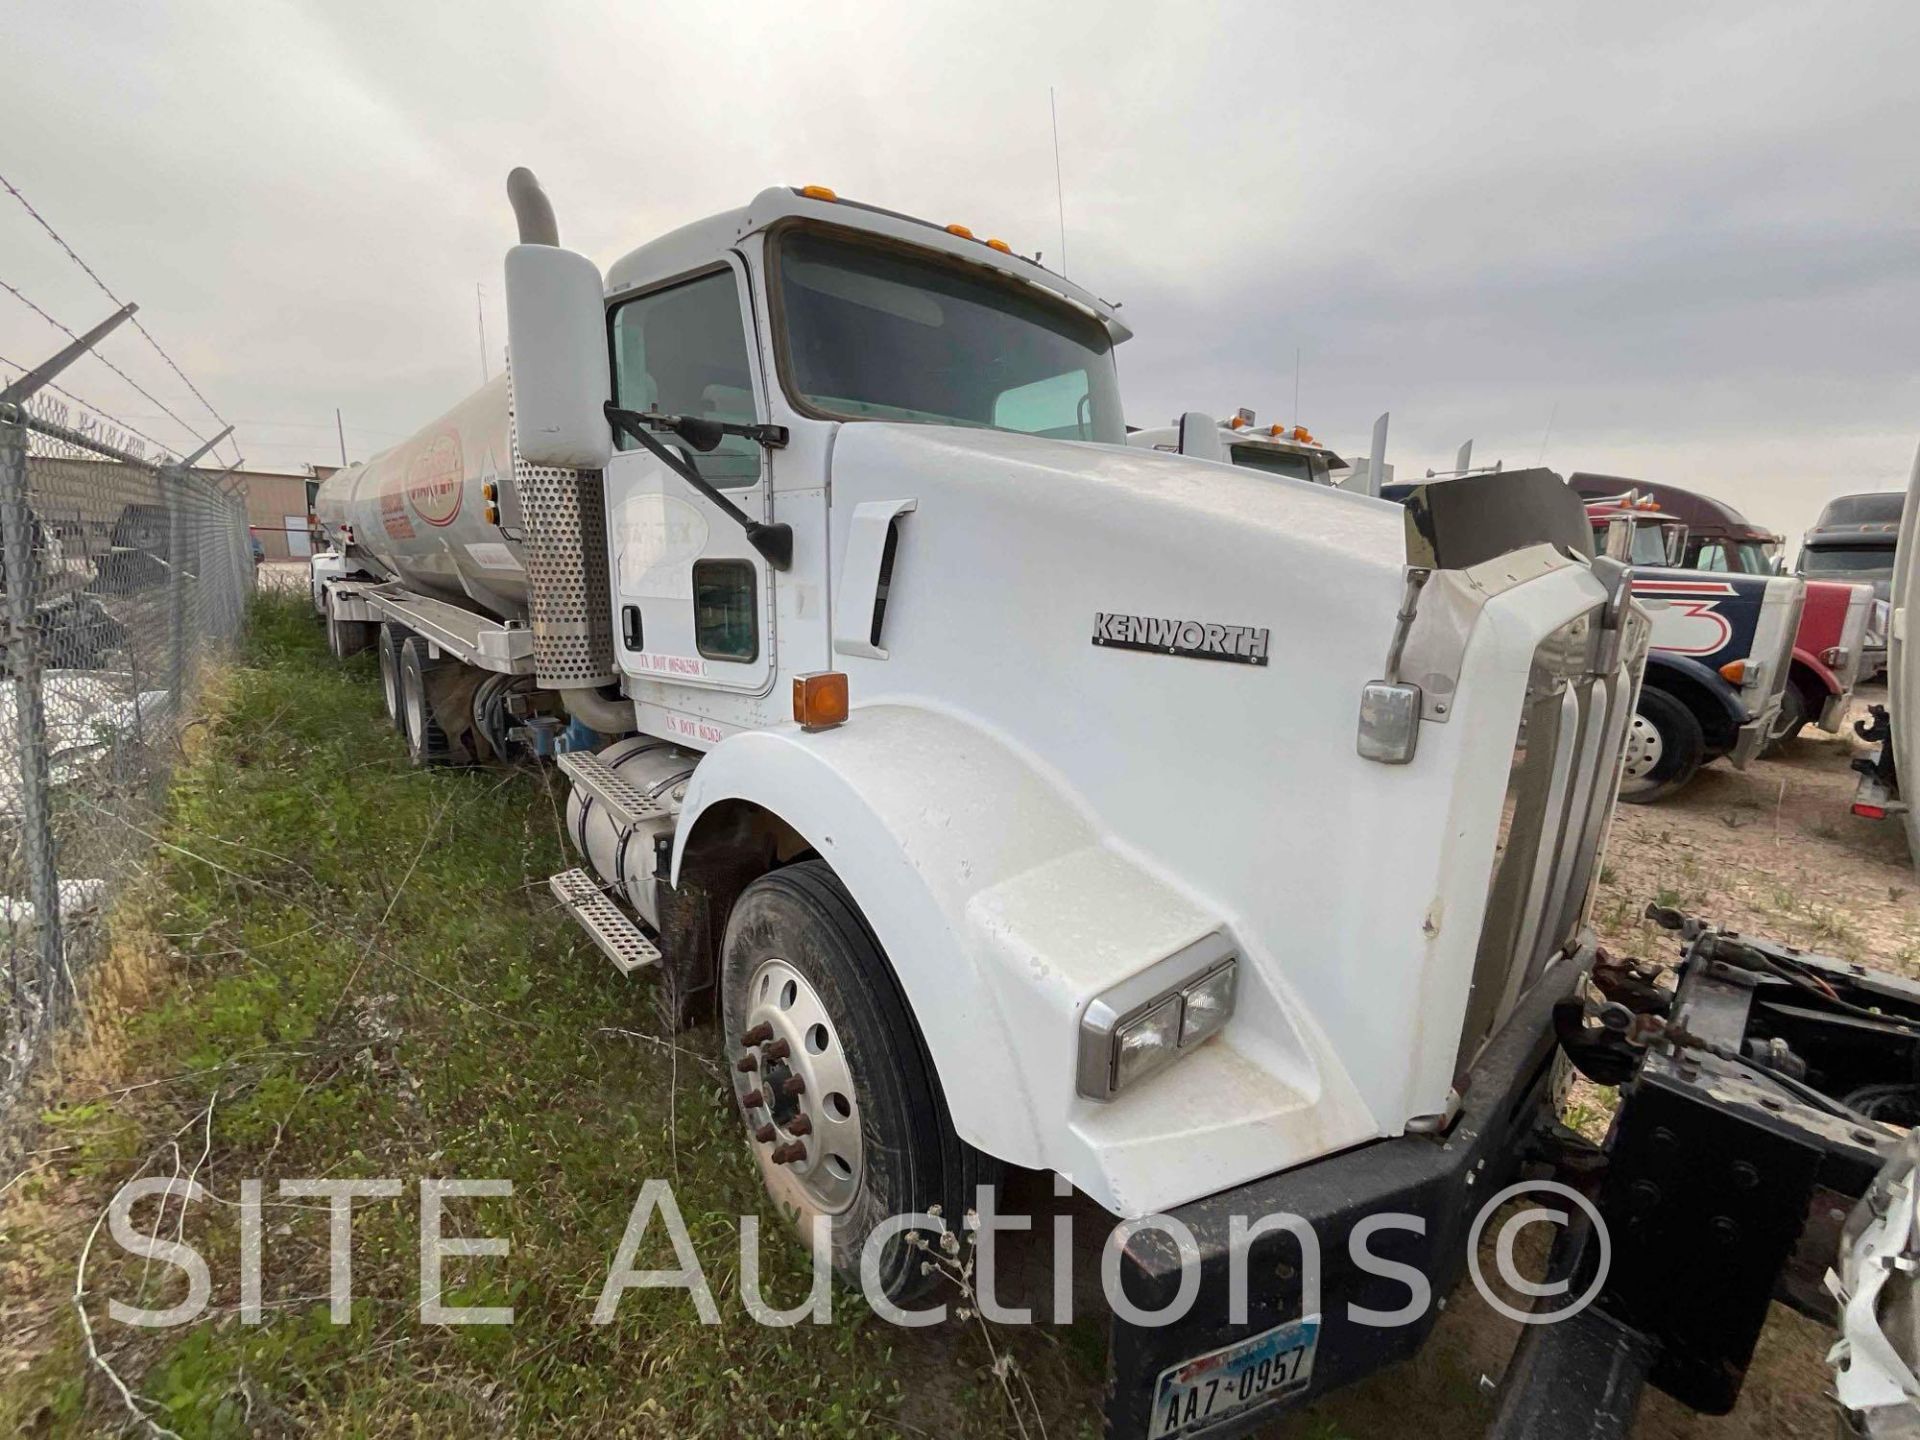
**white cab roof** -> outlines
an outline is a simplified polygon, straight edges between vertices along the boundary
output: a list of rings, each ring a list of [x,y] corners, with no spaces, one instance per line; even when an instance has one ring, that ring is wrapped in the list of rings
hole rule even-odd
[[[982,241],[955,235],[936,224],[852,201],[811,198],[785,186],[765,189],[747,206],[684,225],[630,252],[608,269],[606,286],[609,297],[693,271],[714,262],[741,239],[786,218],[801,217],[868,232],[955,257],[1053,293],[1100,319],[1116,344],[1133,333],[1118,317],[1115,306],[1032,260],[993,249]]]

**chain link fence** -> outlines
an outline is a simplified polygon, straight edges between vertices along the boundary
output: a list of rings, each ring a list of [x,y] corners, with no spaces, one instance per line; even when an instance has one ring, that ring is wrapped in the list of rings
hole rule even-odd
[[[0,1115],[10,1107],[51,1029],[74,1005],[77,977],[104,945],[102,919],[111,896],[152,846],[156,809],[203,666],[239,633],[255,580],[244,505],[207,472],[155,465],[86,435],[6,405],[0,408],[0,759]]]

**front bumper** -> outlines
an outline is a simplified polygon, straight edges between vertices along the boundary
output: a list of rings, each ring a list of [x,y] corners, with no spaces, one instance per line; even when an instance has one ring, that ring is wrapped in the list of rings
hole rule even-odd
[[[1199,1248],[1199,1291],[1182,1318],[1155,1328],[1112,1320],[1105,1433],[1113,1440],[1132,1440],[1149,1432],[1158,1379],[1170,1367],[1302,1317],[1302,1258],[1299,1240],[1280,1229],[1256,1238],[1244,1263],[1248,1279],[1246,1323],[1229,1323],[1230,1227],[1236,1216],[1249,1226],[1267,1216],[1289,1215],[1309,1222],[1319,1243],[1321,1322],[1310,1384],[1274,1402],[1230,1414],[1214,1424],[1178,1433],[1206,1435],[1207,1440],[1246,1434],[1277,1414],[1415,1353],[1439,1316],[1435,1303],[1407,1324],[1383,1328],[1357,1323],[1349,1306],[1394,1313],[1410,1303],[1407,1283],[1374,1272],[1390,1262],[1412,1267],[1426,1277],[1434,1300],[1448,1295],[1466,1271],[1468,1234],[1482,1205],[1514,1179],[1530,1136],[1551,1111],[1551,1073],[1556,1044],[1551,1011],[1591,966],[1589,949],[1550,970],[1520,1003],[1470,1072],[1460,1114],[1445,1135],[1410,1135],[1378,1142],[1179,1207],[1170,1214],[1190,1228]],[[1152,1228],[1133,1236],[1121,1254],[1120,1281],[1133,1304],[1148,1313],[1173,1304],[1183,1278],[1180,1252],[1166,1232]],[[1398,1227],[1379,1230],[1365,1240],[1373,1269],[1360,1269],[1349,1250],[1349,1235],[1367,1217],[1392,1214],[1419,1218],[1425,1234]]]
[[[1762,712],[1742,725],[1737,732],[1734,747],[1729,753],[1730,763],[1736,768],[1742,768],[1761,751],[1777,719],[1780,706],[1777,697]]]

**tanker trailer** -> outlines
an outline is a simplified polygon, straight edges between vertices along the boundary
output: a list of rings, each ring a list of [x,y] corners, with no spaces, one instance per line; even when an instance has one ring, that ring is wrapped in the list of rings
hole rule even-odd
[[[366,461],[335,472],[319,486],[314,512],[345,559],[359,561],[362,570],[426,596],[477,608],[497,619],[525,621],[527,593],[518,498],[511,482],[508,381],[504,373],[401,443]]]
[[[632,728],[631,710],[594,688],[616,678],[610,664],[582,663],[588,649],[583,599],[597,588],[579,564],[579,542],[531,557],[550,580],[544,606],[532,595],[521,489],[514,479],[510,380],[502,374],[403,442],[367,461],[333,473],[319,486],[314,509],[331,547],[312,561],[315,604],[327,621],[330,647],[340,658],[377,645],[387,712],[416,763],[462,763],[510,753],[517,735],[538,753],[548,753],[567,715],[595,733],[624,734]],[[532,481],[563,527],[579,511],[576,479],[569,472],[539,471]],[[549,664],[539,666],[536,634],[548,636]]]

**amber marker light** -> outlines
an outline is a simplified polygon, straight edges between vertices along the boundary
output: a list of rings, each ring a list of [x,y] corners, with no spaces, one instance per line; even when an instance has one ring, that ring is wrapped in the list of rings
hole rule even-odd
[[[814,731],[835,727],[845,722],[849,714],[849,697],[847,677],[843,672],[808,672],[793,679],[793,712],[795,721],[805,730]]]

